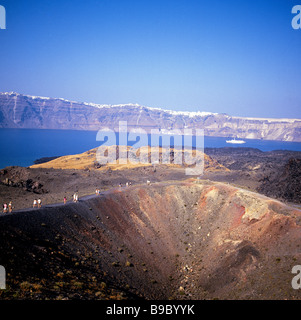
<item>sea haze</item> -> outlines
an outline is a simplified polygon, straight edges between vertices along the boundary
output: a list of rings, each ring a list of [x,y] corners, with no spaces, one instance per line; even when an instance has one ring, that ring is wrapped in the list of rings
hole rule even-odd
[[[0,146],[1,150],[0,165],[0,169],[9,166],[29,166],[33,164],[35,160],[45,157],[61,156],[81,153],[101,145],[102,141],[96,141],[97,131],[70,130],[26,129],[2,129],[0,131]],[[263,151],[284,150],[301,151],[301,143],[295,142],[290,142],[244,139],[247,143],[240,145],[230,144],[226,143],[227,138],[221,137],[204,137],[205,148],[238,147],[246,147],[257,148]],[[187,139],[193,142],[186,147],[195,146],[195,139]],[[129,142],[128,145],[133,145],[135,142]],[[117,135],[116,140],[118,144],[119,139]],[[107,144],[111,144],[109,139]],[[150,136],[148,140],[150,143]]]

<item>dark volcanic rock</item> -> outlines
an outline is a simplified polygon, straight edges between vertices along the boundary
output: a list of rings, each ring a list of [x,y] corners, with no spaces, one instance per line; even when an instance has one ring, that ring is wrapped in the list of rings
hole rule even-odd
[[[222,175],[219,174],[207,176],[212,180],[228,182],[241,186],[246,187],[252,190],[283,201],[287,201],[297,203],[301,203],[300,192],[300,166],[301,152],[284,150],[279,150],[268,152],[263,152],[259,150],[250,148],[206,148],[205,152],[224,166],[230,169],[230,172]]]
[[[37,159],[34,161],[34,164],[40,164],[48,162],[60,157],[61,156],[54,156],[52,157],[45,157]]]
[[[297,203],[301,203],[301,159],[295,158],[291,158],[284,167],[280,170],[269,175],[264,177],[261,185],[258,189],[258,191],[270,196],[285,200]]]
[[[6,186],[10,187],[19,188],[23,189],[23,190],[39,194],[43,194],[49,192],[43,186],[43,184],[37,180],[30,178],[31,172],[32,171],[28,168],[18,167],[14,166],[16,167],[8,167],[0,171],[0,182]]]

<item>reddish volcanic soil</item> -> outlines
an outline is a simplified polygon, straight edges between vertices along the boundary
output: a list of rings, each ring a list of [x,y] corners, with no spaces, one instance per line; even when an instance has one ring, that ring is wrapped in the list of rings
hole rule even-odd
[[[0,264],[6,267],[8,291],[1,291],[1,299],[75,299],[125,299],[166,299],[301,299],[301,292],[292,288],[292,267],[301,263],[301,211],[266,197],[222,183],[190,179],[182,182],[158,183],[113,189],[98,196],[89,196],[79,202],[62,205],[50,205],[41,209],[17,212],[0,217]]]

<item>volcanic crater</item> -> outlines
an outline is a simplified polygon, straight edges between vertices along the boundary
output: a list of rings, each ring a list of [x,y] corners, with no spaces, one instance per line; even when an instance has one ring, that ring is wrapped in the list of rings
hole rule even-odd
[[[0,216],[0,235],[1,265],[5,266],[7,274],[7,290],[1,292],[2,298],[39,299],[189,299],[301,299],[300,292],[291,288],[292,267],[301,262],[301,211],[261,195],[222,183],[197,179],[190,179],[185,181],[159,182],[149,185],[136,185],[108,190],[98,195],[88,196],[75,203],[68,203],[64,205],[50,205],[34,210],[26,210]]]

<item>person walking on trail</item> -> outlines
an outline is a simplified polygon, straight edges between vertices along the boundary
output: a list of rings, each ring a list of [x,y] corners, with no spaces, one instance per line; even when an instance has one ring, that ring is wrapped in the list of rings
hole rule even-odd
[[[37,202],[38,202],[38,208],[41,208],[42,202],[40,198],[39,198]]]
[[[3,206],[3,213],[7,213],[7,203],[4,203]]]
[[[12,207],[13,209],[12,204],[12,202],[10,201],[8,205],[8,210],[11,214],[12,211]]]
[[[38,200],[34,199],[33,204],[33,208],[36,208],[37,206],[37,201]]]
[[[74,202],[78,202],[78,193],[76,193],[78,192],[74,193],[73,200]]]
[[[66,204],[67,200],[66,195],[64,198],[64,204]]]

